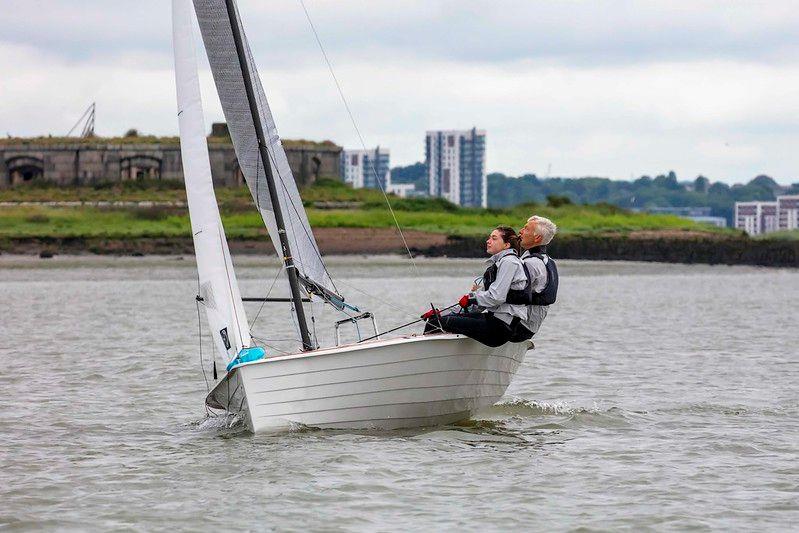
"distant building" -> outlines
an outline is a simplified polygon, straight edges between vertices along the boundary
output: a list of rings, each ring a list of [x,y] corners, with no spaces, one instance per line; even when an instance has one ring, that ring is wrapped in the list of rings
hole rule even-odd
[[[430,195],[445,198],[457,205],[475,207],[487,207],[487,179],[485,167],[485,151],[486,131],[474,128],[470,130],[444,130],[428,131],[426,135],[426,162]]]
[[[750,235],[759,235],[776,231],[794,230],[799,229],[799,195],[786,195],[777,197],[776,201],[735,202],[735,227],[744,231]]]
[[[183,175],[179,139],[175,137],[69,138],[0,138],[0,189],[12,186],[45,182],[61,185],[92,185],[98,183],[143,180],[183,180]],[[322,176],[338,179],[341,148],[330,142],[320,143],[284,140],[283,144],[296,182],[301,186],[309,185]],[[229,136],[213,135],[208,140],[212,177],[215,185],[232,186],[244,184],[234,149]],[[214,124],[213,133],[219,134],[226,132],[223,124]]]
[[[712,208],[703,206],[701,207],[695,207],[691,206],[687,207],[670,207],[658,207],[646,208],[645,211],[657,214],[669,214],[686,218],[695,217],[711,217]]]
[[[726,228],[728,225],[726,217],[708,216],[689,216],[688,218],[696,222],[701,223],[707,224],[722,228]]]
[[[777,230],[777,202],[766,202],[754,201],[752,202],[736,202],[734,217],[735,228],[745,231],[748,235],[758,235]]]
[[[416,196],[415,184],[411,183],[391,183],[388,188],[387,192],[392,193],[402,198],[406,198]]]
[[[345,182],[351,184],[353,188],[371,188],[380,189],[380,183],[386,192],[390,184],[390,151],[386,148],[378,147],[372,150],[342,150],[340,162],[340,175]]]
[[[673,215],[692,220],[696,222],[714,225],[715,226],[725,228],[727,227],[727,218],[721,217],[711,216],[712,208],[704,206],[698,207],[655,207],[643,209],[644,211],[655,214],[666,214]]]
[[[799,195],[792,195],[790,196],[778,196],[776,201],[777,207],[777,230],[792,230],[799,229]]]

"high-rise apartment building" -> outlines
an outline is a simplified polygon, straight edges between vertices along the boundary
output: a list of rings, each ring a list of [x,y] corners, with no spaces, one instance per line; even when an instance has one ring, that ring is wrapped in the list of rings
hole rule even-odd
[[[427,132],[425,148],[429,195],[445,198],[457,205],[475,207],[487,207],[487,180],[485,166],[485,130],[473,129],[469,130],[440,130]]]
[[[380,183],[383,189],[387,191],[390,184],[390,151],[386,148],[378,147],[372,150],[342,150],[340,164],[340,174],[344,182],[351,184],[353,188],[373,188],[380,189]]]

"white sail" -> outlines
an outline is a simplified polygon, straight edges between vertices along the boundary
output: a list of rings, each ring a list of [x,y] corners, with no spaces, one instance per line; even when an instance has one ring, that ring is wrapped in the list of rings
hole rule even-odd
[[[227,9],[226,0],[194,0],[198,21],[222,106],[228,125],[240,167],[276,249],[280,253],[279,237],[268,189],[265,170],[260,156],[254,122],[251,114]],[[336,291],[323,262],[283,148],[236,8],[236,22],[241,30],[261,123],[265,134],[271,172],[275,182],[290,248],[298,273],[328,290]]]
[[[191,0],[173,0],[173,39],[181,151],[185,183],[199,278],[201,303],[205,309],[217,352],[226,363],[235,358],[241,349],[250,346],[251,337],[217,204],[212,180],[192,30]]]

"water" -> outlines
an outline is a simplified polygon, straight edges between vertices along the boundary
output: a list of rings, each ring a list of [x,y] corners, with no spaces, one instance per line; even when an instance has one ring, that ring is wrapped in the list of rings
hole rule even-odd
[[[192,258],[84,258],[26,259],[0,257],[0,354],[4,370],[0,376],[0,523],[10,529],[108,530],[113,529],[339,530],[458,529],[486,531],[524,529],[788,530],[799,521],[799,333],[796,326],[799,272],[787,270],[621,263],[562,262],[561,293],[505,399],[470,422],[455,426],[391,432],[299,430],[279,435],[254,435],[206,417],[202,404],[206,387],[198,356],[195,271]],[[329,266],[350,300],[376,311],[383,329],[401,323],[430,304],[455,301],[480,271],[480,261],[422,260],[418,279],[399,258],[332,259]],[[277,272],[270,258],[241,258],[237,263],[244,295],[262,296]],[[254,330],[263,337],[292,337],[283,306],[272,304],[260,314]],[[330,339],[329,316],[319,316],[318,334]],[[278,282],[272,294],[280,296],[287,288]],[[251,320],[259,304],[247,304]],[[373,294],[385,301],[371,300],[357,290]]]

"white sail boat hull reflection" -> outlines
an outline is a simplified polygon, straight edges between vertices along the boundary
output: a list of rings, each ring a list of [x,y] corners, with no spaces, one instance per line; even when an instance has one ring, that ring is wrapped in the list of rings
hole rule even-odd
[[[323,428],[367,428],[390,429],[439,425],[466,419],[476,411],[492,405],[503,396],[532,342],[510,343],[494,349],[461,335],[441,334],[395,338],[269,358],[240,365],[227,374],[208,395],[205,404],[214,409],[221,409],[242,417],[252,432],[281,431],[298,425]]]

